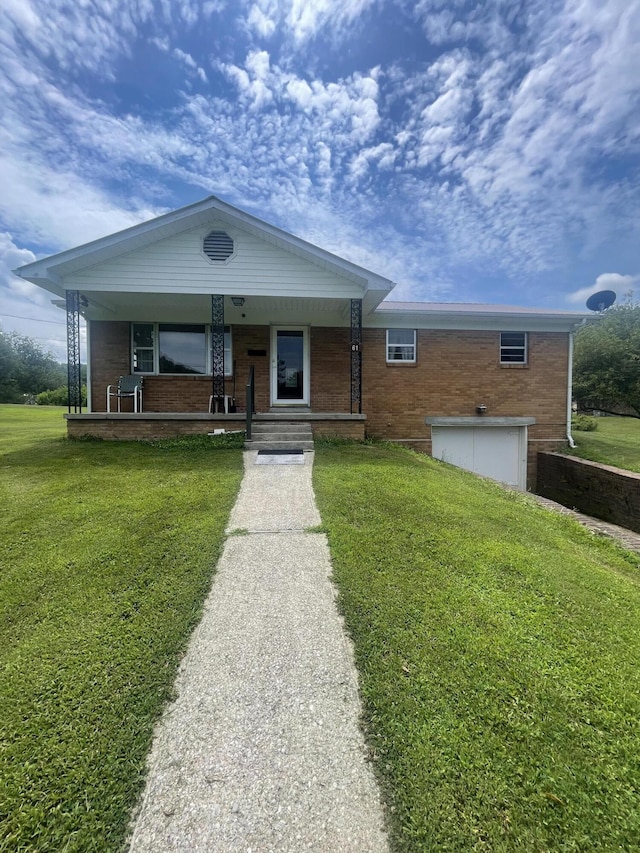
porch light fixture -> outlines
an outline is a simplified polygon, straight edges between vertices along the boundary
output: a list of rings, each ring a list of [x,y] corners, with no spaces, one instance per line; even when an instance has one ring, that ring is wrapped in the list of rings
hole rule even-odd
[[[232,296],[231,298],[232,304],[236,307],[243,307],[245,302],[245,298],[244,297]]]
[[[482,404],[476,406],[476,411],[478,415],[482,416],[487,410],[487,409],[486,405]]]

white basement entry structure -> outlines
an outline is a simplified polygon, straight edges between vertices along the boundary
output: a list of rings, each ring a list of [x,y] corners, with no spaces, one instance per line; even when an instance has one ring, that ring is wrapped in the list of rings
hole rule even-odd
[[[481,416],[469,418],[427,418],[426,422],[432,426],[432,456],[453,465],[523,490],[526,490],[527,468],[527,450],[528,442],[527,427],[535,422],[535,418],[486,418]]]

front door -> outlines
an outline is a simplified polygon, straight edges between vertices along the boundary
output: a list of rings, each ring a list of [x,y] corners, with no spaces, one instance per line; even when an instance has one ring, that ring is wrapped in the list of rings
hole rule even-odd
[[[271,351],[272,355],[271,378],[271,405],[309,405],[309,374],[308,329],[303,327],[272,327]]]

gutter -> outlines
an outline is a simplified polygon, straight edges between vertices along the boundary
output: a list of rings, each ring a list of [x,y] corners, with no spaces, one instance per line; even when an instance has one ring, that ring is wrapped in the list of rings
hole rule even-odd
[[[566,436],[571,449],[575,449],[576,445],[571,432],[572,404],[573,361],[574,337],[576,331],[587,323],[586,318],[570,332],[569,337],[568,366],[567,404],[567,432]]]

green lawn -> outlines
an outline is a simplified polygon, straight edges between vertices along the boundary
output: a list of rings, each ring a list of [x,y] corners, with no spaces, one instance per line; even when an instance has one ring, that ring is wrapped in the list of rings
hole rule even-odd
[[[117,851],[122,845],[130,812],[140,788],[154,724],[170,692],[180,654],[201,610],[224,537],[224,528],[242,476],[241,452],[206,437],[157,445],[65,440],[62,409],[0,406],[0,851]]]
[[[574,431],[573,436],[578,447],[574,450],[568,450],[567,453],[586,459],[626,469],[640,473],[640,419],[625,417],[599,417],[594,419],[598,426],[596,431],[592,432]]]
[[[569,519],[535,506],[531,499],[425,457],[394,447],[317,444],[313,483],[329,539],[341,604],[354,643],[361,684],[369,745],[391,809],[394,847],[404,851],[627,851],[640,849],[640,575],[637,557],[588,532]]]

